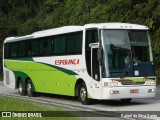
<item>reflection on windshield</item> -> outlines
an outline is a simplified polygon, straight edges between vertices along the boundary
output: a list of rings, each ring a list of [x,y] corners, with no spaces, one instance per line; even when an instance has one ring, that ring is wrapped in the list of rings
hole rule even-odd
[[[147,31],[133,30],[103,30],[102,33],[102,41],[104,53],[103,58],[103,65],[102,69],[103,73],[103,77],[121,77],[134,76],[132,75],[139,76],[144,76],[151,75],[153,74],[153,70],[149,70],[153,67],[150,63],[148,63],[152,61],[151,56],[152,56],[150,51],[152,51],[151,48],[151,46],[149,46],[149,38],[148,33]]]
[[[102,69],[105,69],[103,73],[103,76],[107,77],[112,76],[123,76],[124,72],[125,67],[131,62],[131,52],[129,41],[128,34],[126,30],[103,30],[103,39],[104,53],[104,68]]]
[[[148,36],[147,31],[133,30],[131,31],[129,31],[129,35],[131,43],[133,57],[135,62],[136,61],[149,62],[150,60],[149,49]]]

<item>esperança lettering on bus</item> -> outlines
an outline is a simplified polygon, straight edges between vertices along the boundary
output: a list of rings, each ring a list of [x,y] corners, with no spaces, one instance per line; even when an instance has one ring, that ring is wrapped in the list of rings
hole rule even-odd
[[[70,60],[65,59],[63,60],[55,60],[55,65],[75,65],[79,64],[79,59],[68,59]]]

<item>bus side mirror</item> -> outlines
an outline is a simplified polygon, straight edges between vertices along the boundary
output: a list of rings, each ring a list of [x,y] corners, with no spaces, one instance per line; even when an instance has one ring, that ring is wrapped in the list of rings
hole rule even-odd
[[[102,62],[102,52],[103,54],[102,48],[99,48],[97,51],[97,58],[99,63],[100,61],[100,65]]]

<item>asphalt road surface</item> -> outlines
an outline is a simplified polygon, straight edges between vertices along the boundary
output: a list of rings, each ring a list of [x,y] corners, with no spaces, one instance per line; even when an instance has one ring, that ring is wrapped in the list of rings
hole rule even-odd
[[[119,115],[121,115],[121,118],[128,119],[144,119],[148,119],[159,120],[160,118],[156,116],[159,115],[160,115],[160,87],[157,87],[156,93],[156,97],[154,98],[138,99],[134,99],[129,103],[125,104],[120,102],[120,100],[108,100],[102,101],[98,100],[94,101],[94,103],[90,105],[83,105],[76,99],[72,97],[61,96],[45,94],[41,94],[38,96],[34,97],[20,96],[17,91],[18,90],[11,89],[4,86],[2,81],[0,81],[0,96],[7,96],[14,97],[20,99],[31,100],[29,101],[39,102],[45,104],[67,108],[67,112],[69,110],[74,111],[72,110],[79,111],[83,111],[81,112],[88,111],[94,111],[96,116],[96,112],[98,114],[97,117],[104,116],[107,114],[110,115],[114,114],[114,112],[117,113],[123,113]],[[134,113],[137,116],[133,116]],[[115,116],[117,115],[116,113]]]

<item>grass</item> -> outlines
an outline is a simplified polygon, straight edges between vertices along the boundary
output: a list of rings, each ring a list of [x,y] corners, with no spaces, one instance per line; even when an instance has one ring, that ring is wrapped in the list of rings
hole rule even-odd
[[[23,112],[28,111],[36,111],[34,112],[43,111],[51,111],[49,112],[56,111],[62,111],[59,113],[60,112],[56,112],[56,114],[57,116],[70,116],[69,114],[64,111],[60,108],[56,107],[46,106],[44,104],[32,103],[24,100],[20,100],[8,97],[4,97],[0,96],[0,111],[1,111],[0,113],[1,115],[1,112],[6,111],[22,111],[20,112],[25,111]],[[26,120],[69,120],[67,119],[72,120],[78,120],[78,117],[49,117],[35,118],[17,118],[19,117],[13,118],[14,117],[10,118],[3,118],[3,120],[23,120],[21,119]],[[71,116],[75,116],[73,115],[71,114]],[[57,114],[61,114],[59,115],[57,115]],[[0,119],[2,119],[1,117]]]

